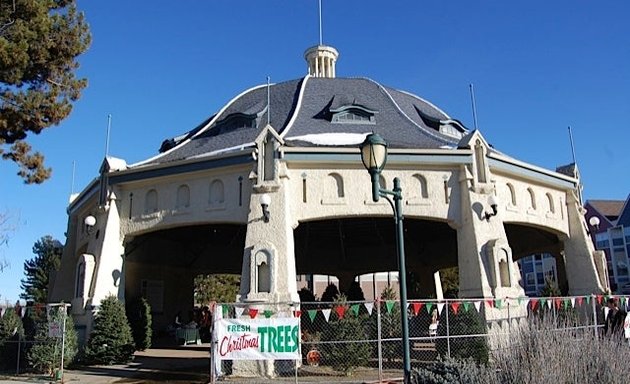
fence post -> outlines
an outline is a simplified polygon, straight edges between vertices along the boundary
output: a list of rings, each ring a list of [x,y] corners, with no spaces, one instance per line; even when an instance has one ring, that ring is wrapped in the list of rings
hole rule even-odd
[[[445,304],[446,318],[446,328],[447,348],[447,355],[449,359],[451,357],[450,340],[450,334],[449,315],[449,306],[448,299],[447,299]]]
[[[19,375],[20,364],[21,346],[21,335],[19,331],[17,332],[18,336],[18,340],[17,355],[16,375]]]
[[[378,372],[379,382],[382,382],[382,343],[381,315],[380,306],[380,300],[376,299],[375,302],[376,306],[377,320],[377,344]]]
[[[596,299],[595,295],[591,295],[591,302],[593,314],[594,330],[594,335],[595,339],[598,339],[598,325],[597,316]]]

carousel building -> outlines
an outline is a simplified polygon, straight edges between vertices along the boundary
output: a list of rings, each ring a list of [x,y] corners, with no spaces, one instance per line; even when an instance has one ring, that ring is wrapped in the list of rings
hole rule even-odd
[[[121,300],[143,296],[152,304],[154,326],[165,326],[179,313],[194,307],[193,278],[202,273],[241,273],[239,302],[257,304],[299,301],[296,282],[297,275],[333,275],[343,291],[360,275],[397,270],[396,238],[390,205],[384,200],[373,202],[370,176],[362,165],[359,147],[369,133],[378,133],[388,144],[389,156],[379,184],[391,190],[394,177],[401,179],[406,266],[422,283],[421,293],[427,297],[435,294],[434,273],[442,268],[459,266],[459,296],[493,298],[524,296],[516,260],[541,251],[555,256],[560,284],[570,295],[603,292],[607,287],[604,253],[594,250],[581,203],[579,178],[573,173],[551,171],[515,159],[490,146],[479,130],[471,130],[428,101],[411,93],[394,89],[367,78],[336,78],[336,49],[319,45],[306,51],[308,75],[295,80],[251,88],[238,95],[199,126],[182,135],[164,141],[157,155],[134,165],[113,157],[104,158],[99,176],[71,201],[68,210],[67,238],[60,268],[53,281],[49,300],[71,302],[75,323],[89,332],[94,312],[103,298],[114,294]]]

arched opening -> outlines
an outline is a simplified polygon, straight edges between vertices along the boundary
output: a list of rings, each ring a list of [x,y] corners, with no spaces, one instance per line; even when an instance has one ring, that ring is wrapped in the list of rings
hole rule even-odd
[[[210,188],[209,204],[214,205],[222,204],[224,201],[224,185],[222,181],[218,179],[211,181]]]
[[[510,202],[512,206],[516,206],[517,204],[516,194],[514,186],[510,183],[507,183],[507,187],[509,191],[510,197]]]
[[[176,202],[176,209],[184,209],[189,207],[190,205],[190,189],[187,184],[186,186],[185,184],[179,186],[177,191]]]
[[[146,193],[145,200],[145,206],[144,213],[152,213],[157,212],[158,208],[158,194],[156,190],[155,189],[151,189]]]

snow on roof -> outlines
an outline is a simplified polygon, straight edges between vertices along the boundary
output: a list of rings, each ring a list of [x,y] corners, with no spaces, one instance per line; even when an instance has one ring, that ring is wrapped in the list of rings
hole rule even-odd
[[[311,143],[317,145],[358,145],[364,142],[369,132],[360,134],[354,133],[330,133],[310,134],[285,138],[285,140],[297,140]]]

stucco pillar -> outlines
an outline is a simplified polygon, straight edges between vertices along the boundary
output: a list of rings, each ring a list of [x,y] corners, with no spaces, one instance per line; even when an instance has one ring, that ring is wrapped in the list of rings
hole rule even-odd
[[[243,260],[240,293],[240,301],[247,302],[257,302],[278,303],[294,302],[299,303],[299,296],[297,291],[293,230],[295,225],[291,216],[289,196],[283,183],[285,179],[281,179],[280,185],[274,188],[255,188],[250,197],[250,208]],[[263,220],[260,198],[261,194],[267,194],[271,199],[268,209],[270,213],[268,223]]]
[[[597,293],[602,293],[609,289],[606,277],[606,262],[602,251],[596,251],[590,237],[587,232],[587,227],[584,215],[584,210],[575,194],[572,193],[567,196],[567,212],[569,228],[569,236],[563,239],[564,245],[564,255],[566,263],[566,271],[570,295],[581,295]]]
[[[518,269],[514,265],[512,254],[501,217],[501,208],[506,205],[498,201],[498,213],[486,219],[486,213],[493,213],[488,201],[490,195],[494,193],[491,185],[473,187],[471,174],[464,168],[460,174],[461,218],[457,229],[458,251],[459,279],[460,284],[459,291],[460,297],[518,297],[524,295],[523,289],[519,284],[520,277]]]
[[[96,276],[93,284],[92,305],[99,305],[101,301],[110,295],[115,295],[120,300],[124,300],[123,262],[124,258],[124,249],[123,240],[120,234],[120,220],[117,201],[112,192],[108,206],[104,208],[103,212],[97,215],[97,223],[92,233],[93,238],[90,242],[88,248],[88,253],[93,254],[96,259]]]

